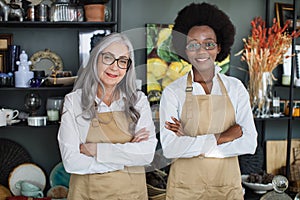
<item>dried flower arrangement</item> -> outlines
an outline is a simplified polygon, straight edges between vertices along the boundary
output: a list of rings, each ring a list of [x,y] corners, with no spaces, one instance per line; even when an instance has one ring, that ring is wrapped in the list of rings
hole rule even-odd
[[[256,17],[251,21],[252,31],[252,35],[247,38],[248,39],[243,39],[244,45],[243,53],[242,57],[242,61],[246,61],[249,67],[249,73],[253,73],[257,75],[257,73],[266,72],[272,72],[282,61],[284,55],[288,50],[292,42],[292,39],[298,37],[300,34],[299,32],[294,31],[290,34],[286,31],[291,21],[287,21],[282,29],[280,27],[274,18],[272,27],[267,28],[265,24],[261,17]]]
[[[238,55],[242,54],[241,60],[247,62],[249,69],[249,88],[250,100],[253,108],[255,106],[261,108],[265,102],[260,100],[264,94],[263,93],[265,89],[262,84],[261,84],[264,72],[269,72],[272,79],[276,79],[275,78],[272,73],[277,66],[283,62],[284,55],[288,50],[292,43],[292,39],[298,37],[300,34],[300,32],[293,31],[291,34],[287,30],[291,22],[290,21],[286,21],[285,25],[281,28],[275,18],[273,21],[273,25],[271,27],[267,28],[264,20],[260,17],[255,17],[251,22],[252,30],[251,35],[247,39],[243,39],[244,45],[244,49],[237,54]]]

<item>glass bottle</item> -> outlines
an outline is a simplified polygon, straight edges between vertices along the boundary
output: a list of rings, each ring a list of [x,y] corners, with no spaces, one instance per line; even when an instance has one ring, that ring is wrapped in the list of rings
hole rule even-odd
[[[285,192],[285,191],[288,187],[288,182],[287,178],[281,175],[275,175],[272,181],[272,186],[273,184],[274,191],[269,192],[264,195],[259,199],[261,200],[292,200],[292,198],[288,196]]]

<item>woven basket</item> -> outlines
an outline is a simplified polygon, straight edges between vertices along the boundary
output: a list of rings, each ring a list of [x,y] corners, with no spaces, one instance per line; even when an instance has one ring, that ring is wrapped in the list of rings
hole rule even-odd
[[[290,166],[289,187],[289,190],[293,192],[300,192],[300,147],[294,147],[293,150],[294,161]],[[281,174],[286,175],[286,167],[284,166],[285,167],[281,167],[280,172]]]
[[[147,184],[148,196],[150,197],[162,194],[165,194],[166,193],[166,189],[163,189],[155,187],[149,184]]]
[[[152,200],[165,200],[166,199],[166,195],[164,192],[163,194],[159,194],[154,196],[149,196],[149,198],[147,199]]]
[[[293,192],[297,192],[295,193],[300,192],[300,181],[290,181],[289,184],[289,190]]]
[[[148,196],[149,200],[165,200],[166,198],[166,189],[155,187],[149,184],[147,184]],[[158,169],[157,169],[153,172],[159,177],[163,180],[167,175],[166,173]]]

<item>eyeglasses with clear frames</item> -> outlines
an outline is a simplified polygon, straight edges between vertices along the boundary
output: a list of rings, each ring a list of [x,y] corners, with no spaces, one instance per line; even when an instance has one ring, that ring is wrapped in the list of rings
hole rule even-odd
[[[130,58],[129,59],[127,58],[121,58],[123,57],[116,59],[111,53],[107,52],[105,53],[101,53],[102,57],[102,62],[107,65],[112,65],[116,60],[117,62],[117,66],[121,69],[128,69],[130,67],[131,63],[132,62]]]
[[[200,49],[201,47],[205,50],[213,50],[217,47],[217,43],[213,41],[205,41],[201,44],[194,41],[191,42],[186,45],[186,49],[189,51],[196,51]]]

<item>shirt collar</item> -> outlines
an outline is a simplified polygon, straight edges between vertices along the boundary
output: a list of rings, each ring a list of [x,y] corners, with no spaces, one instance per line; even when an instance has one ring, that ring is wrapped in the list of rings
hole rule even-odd
[[[117,100],[112,102],[112,103],[122,101],[125,99],[127,99],[127,97],[126,97],[124,92],[120,92],[120,99]],[[99,106],[99,102],[101,106],[101,104],[105,104],[102,102],[101,101],[99,97],[98,98],[96,94],[95,101]]]

